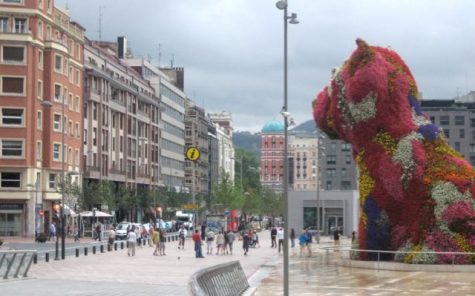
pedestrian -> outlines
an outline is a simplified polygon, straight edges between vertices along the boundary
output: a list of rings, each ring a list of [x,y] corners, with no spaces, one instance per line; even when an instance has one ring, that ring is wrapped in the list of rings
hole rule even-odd
[[[233,247],[233,243],[235,239],[235,235],[234,232],[229,230],[227,234],[228,244],[230,255],[232,255]]]
[[[335,247],[338,247],[340,244],[339,240],[340,236],[339,229],[336,227],[333,232],[334,243]]]
[[[278,247],[278,251],[280,254],[281,250],[281,246],[283,250],[284,242],[284,231],[282,227],[281,226],[277,232]]]
[[[159,251],[159,255],[167,255],[165,254],[166,236],[165,232],[162,228],[160,231],[160,235],[159,242],[160,240]]]
[[[224,235],[222,231],[219,231],[217,236],[216,239],[217,252],[216,255],[219,255],[221,249],[223,253],[224,251],[224,247],[223,249],[224,241]]]
[[[247,255],[249,249],[249,245],[250,239],[248,232],[245,231],[243,235],[243,245],[244,255]]]
[[[180,249],[180,248],[184,250],[185,240],[187,233],[187,231],[183,225],[182,225],[178,233],[179,241],[178,249]]]
[[[192,238],[194,242],[194,246],[195,254],[196,258],[204,258],[206,257],[202,256],[202,243],[201,236],[199,232],[200,231],[196,229],[194,234],[193,234]]]
[[[206,233],[207,250],[207,254],[212,255],[213,249],[213,244],[215,236],[214,232],[212,230],[208,230],[207,235]]]
[[[294,248],[295,246],[295,241],[296,237],[295,232],[293,228],[291,228],[290,236],[291,244],[291,248]]]
[[[98,223],[95,229],[96,235],[95,239],[97,242],[97,240],[101,241],[101,227],[100,223]]]
[[[136,236],[136,244],[138,247],[142,247],[141,236],[140,226],[136,226],[138,227],[134,227],[135,232]]]
[[[160,245],[160,233],[159,229],[155,229],[154,232],[152,240],[155,247],[153,254],[154,256],[158,256],[160,249],[159,251]]]
[[[204,222],[201,226],[201,240],[204,241],[205,241],[206,231],[206,225]]]
[[[252,238],[254,247],[259,248],[260,248],[259,239],[257,232],[254,230],[252,234]]]
[[[310,247],[308,244],[308,237],[304,230],[302,230],[302,232],[299,237],[300,252],[300,256],[298,257],[302,257],[303,255],[303,251],[306,247],[309,253],[309,256],[311,256],[311,252]]]
[[[49,226],[48,228],[49,236],[48,240],[52,240],[50,239],[53,238],[53,241],[56,236],[56,227],[55,222],[52,222]]]
[[[229,243],[228,232],[227,232],[223,230],[224,242],[223,246],[223,250],[222,253],[227,255],[228,253],[228,247]]]
[[[137,237],[137,236],[135,232],[134,226],[132,226],[131,230],[128,232],[127,237],[128,256],[135,256]]]
[[[353,231],[352,233],[352,237],[351,242],[352,240],[352,246],[355,242],[356,238],[356,231]]]
[[[108,244],[112,246],[114,243],[116,235],[114,228],[112,227],[109,231]]]
[[[151,223],[149,228],[148,235],[148,243],[149,247],[153,247],[154,246],[153,239],[154,232],[154,228]]]
[[[274,226],[271,230],[271,244],[272,242],[271,248],[276,248],[277,246],[276,242],[277,230]]]
[[[141,233],[141,241],[143,246],[145,246],[145,245],[148,240],[148,232],[146,228],[144,227],[143,226]]]

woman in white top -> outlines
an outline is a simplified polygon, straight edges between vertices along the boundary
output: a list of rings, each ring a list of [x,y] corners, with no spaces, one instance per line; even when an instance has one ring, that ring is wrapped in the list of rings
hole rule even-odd
[[[127,237],[128,255],[129,256],[135,256],[135,252],[137,240],[137,236],[135,232],[134,226],[132,226],[131,230],[128,232]]]
[[[217,254],[218,256],[221,249],[224,254],[224,241],[225,243],[224,235],[221,230],[220,232],[219,230],[218,236],[217,234],[216,241],[217,251],[216,256]]]

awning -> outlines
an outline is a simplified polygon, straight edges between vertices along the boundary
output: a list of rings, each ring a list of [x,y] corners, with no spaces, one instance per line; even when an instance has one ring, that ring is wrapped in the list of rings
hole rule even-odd
[[[95,216],[94,216],[92,211],[85,211],[80,213],[80,216],[83,217],[110,217],[114,216],[107,213],[97,210],[95,212]]]

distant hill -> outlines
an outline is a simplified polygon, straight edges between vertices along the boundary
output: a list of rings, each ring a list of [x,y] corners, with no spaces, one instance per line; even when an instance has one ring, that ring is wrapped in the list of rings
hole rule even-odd
[[[260,134],[253,134],[249,132],[243,131],[241,132],[234,132],[233,135],[233,143],[235,147],[255,153],[260,160]]]

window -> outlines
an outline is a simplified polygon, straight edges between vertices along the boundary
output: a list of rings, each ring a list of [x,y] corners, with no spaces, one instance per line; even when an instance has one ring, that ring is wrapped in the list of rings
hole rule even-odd
[[[348,143],[342,143],[341,146],[341,150],[342,152],[346,152],[351,151],[351,145]]]
[[[463,116],[458,116],[460,115],[456,116],[455,117],[455,125],[460,126],[466,125],[465,124],[465,117]]]
[[[449,125],[450,123],[449,116],[440,116],[440,125]]]
[[[455,147],[454,147],[457,152],[460,152],[461,148],[461,146],[460,142],[455,142]]]
[[[36,158],[37,160],[41,160],[42,158],[42,143],[41,141],[37,141],[36,154]]]
[[[43,23],[40,21],[38,21],[38,37],[41,39],[43,39],[44,35],[43,37]]]
[[[1,172],[1,183],[0,183],[2,188],[20,188],[21,186],[21,173],[17,172]]]
[[[2,140],[1,143],[1,156],[6,157],[22,157],[23,155],[23,141],[21,140]]]
[[[345,168],[341,168],[341,177],[345,178],[346,176],[347,178],[347,169]]]
[[[60,152],[61,144],[55,143],[53,145],[53,159],[57,161],[61,160],[60,159]]]
[[[62,101],[62,86],[57,84],[55,84],[54,87],[55,91],[54,98],[56,101]]]
[[[2,85],[2,94],[7,95],[22,96],[26,93],[24,92],[25,86],[25,78],[23,77],[17,77],[3,76],[1,81]]]
[[[332,181],[327,181],[326,184],[326,190],[332,190]]]
[[[463,139],[464,137],[465,139],[465,130],[464,129],[460,129],[459,132],[459,138]]]
[[[71,110],[72,112],[73,108],[73,94],[71,93],[69,93],[68,102],[68,106],[70,111]]]
[[[79,124],[77,121],[75,124],[75,136],[78,138],[80,138]]]
[[[63,60],[61,55],[55,55],[55,71],[58,72],[62,73],[63,69]]]
[[[327,168],[326,173],[327,178],[334,178],[336,175],[336,169],[334,168]]]
[[[26,33],[26,26],[27,20],[24,18],[15,18],[15,33]]]
[[[68,132],[72,138],[73,135],[74,137],[74,135],[73,131],[74,133],[73,126],[73,121],[70,120],[68,124]]]
[[[53,127],[54,131],[61,132],[61,115],[55,113],[53,119],[54,117]]]
[[[37,128],[38,130],[42,130],[42,111],[37,111]]]
[[[327,164],[331,165],[335,165],[336,163],[336,155],[328,155],[327,158]]]
[[[22,4],[23,2],[23,0],[3,0],[4,3],[18,4]]]
[[[81,77],[80,71],[76,69],[75,72],[74,79],[74,83],[79,86],[80,82],[80,75]]]
[[[43,52],[42,50],[38,50],[38,67],[39,69],[43,69]]]
[[[55,189],[56,187],[57,174],[50,173],[49,176],[49,182],[48,182],[50,190],[51,189]]]
[[[43,84],[41,80],[38,80],[37,83],[37,98],[41,100],[42,100],[43,96]]]
[[[78,149],[76,149],[75,152],[75,165],[79,166],[79,158],[80,158],[79,156],[80,154]]]
[[[76,96],[75,98],[74,107],[74,111],[79,112],[79,100],[80,102],[79,96]]]
[[[450,130],[448,129],[443,129],[443,131],[447,139],[450,138]]]
[[[48,24],[47,26],[46,37],[47,40],[50,40],[51,38],[51,28]]]
[[[2,125],[15,126],[23,126],[23,117],[24,109],[3,108],[2,111]]]
[[[0,32],[8,32],[8,18],[6,17],[0,17]]]
[[[18,64],[25,63],[25,47],[21,46],[9,46],[6,45],[2,46],[2,62],[5,63],[9,63]]]
[[[347,164],[351,164],[351,156],[350,155],[346,155],[345,158],[345,163]]]
[[[80,59],[80,48],[79,44],[76,44],[76,49],[75,54],[77,59]]]
[[[68,155],[67,164],[68,162],[71,166],[73,163],[73,156],[72,149],[71,146],[68,150]]]
[[[351,190],[351,182],[349,181],[341,181],[341,189],[344,190]]]

